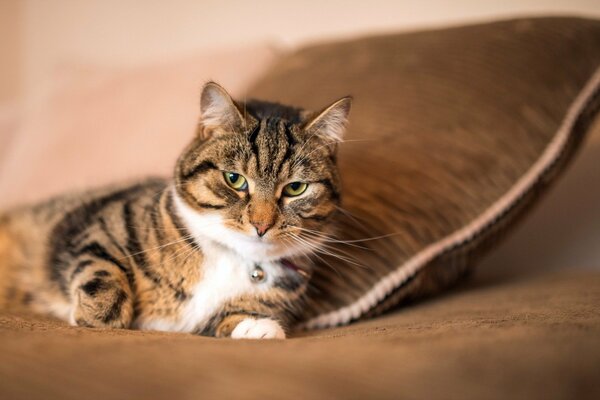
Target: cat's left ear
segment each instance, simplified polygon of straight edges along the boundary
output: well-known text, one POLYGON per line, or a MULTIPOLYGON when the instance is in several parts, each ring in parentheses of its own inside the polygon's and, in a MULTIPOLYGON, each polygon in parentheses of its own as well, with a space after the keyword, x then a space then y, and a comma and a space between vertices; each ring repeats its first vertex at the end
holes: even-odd
POLYGON ((348 119, 348 116, 351 108, 352 98, 349 96, 340 99, 335 102, 310 119, 304 128, 306 132, 317 135, 326 140, 336 143, 342 141, 348 119))
POLYGON ((235 102, 223 87, 212 81, 205 84, 202 90, 200 105, 201 112, 198 133, 202 138, 207 139, 223 132, 239 132, 245 130, 245 122, 244 118, 235 102))

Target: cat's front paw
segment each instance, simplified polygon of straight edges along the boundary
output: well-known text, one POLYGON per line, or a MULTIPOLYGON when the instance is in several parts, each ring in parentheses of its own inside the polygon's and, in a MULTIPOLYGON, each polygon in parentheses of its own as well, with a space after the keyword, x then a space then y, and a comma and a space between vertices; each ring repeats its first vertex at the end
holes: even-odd
POLYGON ((231 334, 231 338, 236 339, 285 339, 286 336, 284 331, 280 324, 274 320, 266 318, 260 319, 246 318, 237 325, 231 334))

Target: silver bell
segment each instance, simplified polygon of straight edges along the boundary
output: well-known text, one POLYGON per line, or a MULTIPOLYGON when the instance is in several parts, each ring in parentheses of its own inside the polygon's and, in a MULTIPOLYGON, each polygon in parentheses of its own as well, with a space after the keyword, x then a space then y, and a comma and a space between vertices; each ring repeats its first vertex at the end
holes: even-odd
POLYGON ((266 273, 264 271, 259 265, 255 265, 251 272, 250 273, 250 277, 253 282, 256 283, 262 282, 266 277, 266 273))

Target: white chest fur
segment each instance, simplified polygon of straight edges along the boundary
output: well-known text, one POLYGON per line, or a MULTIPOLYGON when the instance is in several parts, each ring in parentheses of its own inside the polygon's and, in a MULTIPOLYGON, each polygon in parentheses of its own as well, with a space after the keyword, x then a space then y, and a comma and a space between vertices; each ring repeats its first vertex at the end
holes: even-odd
POLYGON ((192 291, 192 295, 179 314, 168 319, 139 319, 134 323, 139 329, 188 332, 199 329, 228 301, 240 296, 257 294, 271 287, 275 278, 282 272, 275 260, 285 255, 272 250, 271 246, 257 238, 253 238, 228 230, 222 223, 221 217, 217 214, 199 214, 192 209, 172 190, 176 210, 204 253, 201 280, 192 291), (258 283, 251 281, 250 274, 258 261, 266 274, 266 279, 258 283))
POLYGON ((202 327, 214 313, 218 312, 224 303, 243 295, 251 295, 260 293, 270 287, 279 267, 275 264, 268 262, 259 264, 266 274, 266 278, 260 282, 253 282, 249 274, 255 267, 255 263, 244 259, 230 250, 218 245, 207 243, 203 243, 204 260, 201 268, 203 272, 202 278, 193 290, 190 298, 179 313, 171 318, 151 319, 147 318, 136 321, 136 326, 140 329, 166 331, 191 332, 202 327))

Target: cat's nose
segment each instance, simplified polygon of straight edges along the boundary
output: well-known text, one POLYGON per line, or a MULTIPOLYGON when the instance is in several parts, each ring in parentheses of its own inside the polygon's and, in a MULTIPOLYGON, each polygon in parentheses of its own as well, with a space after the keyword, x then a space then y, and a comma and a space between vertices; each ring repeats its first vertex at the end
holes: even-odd
POLYGON ((255 227, 257 234, 261 237, 272 227, 273 223, 257 222, 251 222, 251 224, 255 227))

